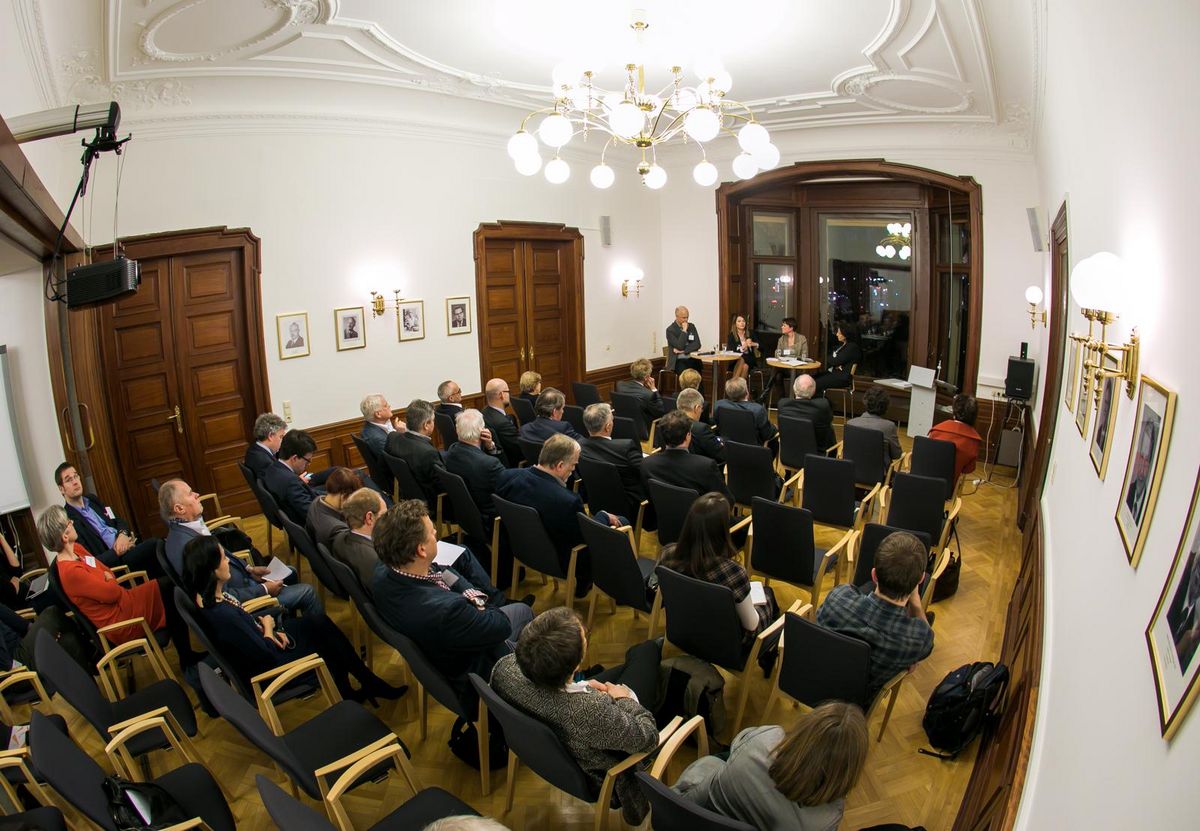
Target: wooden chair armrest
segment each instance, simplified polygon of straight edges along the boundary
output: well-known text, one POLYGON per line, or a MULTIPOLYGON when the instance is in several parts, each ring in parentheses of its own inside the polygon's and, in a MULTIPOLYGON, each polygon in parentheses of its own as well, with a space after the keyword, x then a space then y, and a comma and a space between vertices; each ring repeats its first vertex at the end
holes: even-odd
POLYGON ((231 553, 247 564, 251 564, 251 553, 249 549, 246 549, 237 551, 231 553))
POLYGON ((36 619, 36 614, 32 608, 25 608, 14 612, 20 617, 31 622, 36 619))
POLYGON ((199 831, 211 831, 211 829, 200 817, 196 817, 189 820, 166 827, 162 831, 191 831, 194 829, 199 829, 199 831))
POLYGON ((40 568, 31 569, 21 574, 19 578, 22 581, 28 581, 47 573, 47 568, 40 568))
MULTIPOLYGON (((19 770, 24 780, 23 784, 34 797, 39 804, 45 807, 49 807, 54 805, 49 796, 33 775, 28 765, 29 747, 23 747, 0 754, 0 770, 12 768, 19 770)), ((21 805, 20 801, 6 777, 0 776, 0 783, 14 805, 21 805)))
POLYGON ((259 711, 276 736, 283 735, 283 727, 272 699, 283 687, 307 673, 315 671, 317 676, 319 685, 330 707, 340 701, 341 697, 322 658, 314 653, 255 676, 251 680, 252 689, 257 701, 259 711), (266 687, 261 686, 269 680, 266 687))
POLYGON ((183 734, 174 718, 169 712, 164 716, 142 717, 117 732, 104 748, 117 773, 123 773, 135 781, 140 781, 139 770, 134 758, 127 748, 127 743, 136 736, 155 730, 161 731, 172 748, 180 754, 180 758, 193 763, 199 762, 198 758, 190 751, 181 738, 183 734))
POLYGON ((785 480, 780 490, 778 500, 782 502, 789 488, 798 487, 798 483, 802 475, 802 471, 800 471, 785 480))
POLYGON ((950 554, 948 549, 944 548, 939 551, 938 557, 931 575, 931 579, 935 581, 940 578, 948 566, 950 559, 950 554))
POLYGON ((659 733, 659 740, 655 747, 650 750, 631 754, 607 770, 605 776, 605 782, 611 782, 619 774, 632 767, 663 746, 679 728, 683 722, 682 716, 675 716, 659 733))
POLYGON ((389 758, 394 758, 398 769, 407 781, 415 795, 422 787, 408 756, 395 733, 389 733, 370 744, 324 766, 313 772, 327 801, 337 801, 366 772, 389 758), (344 770, 326 792, 324 783, 328 775, 344 770))
POLYGON ((825 449, 826 454, 828 455, 836 451, 835 457, 842 458, 844 442, 840 441, 825 449))
POLYGON ((147 637, 153 637, 145 618, 140 616, 133 618, 127 619, 113 623, 97 629, 97 633, 102 636, 112 631, 132 627, 130 626, 141 625, 147 637))
POLYGON ((116 577, 115 582, 123 584, 130 583, 134 581, 144 581, 148 580, 148 573, 142 569, 137 571, 129 571, 116 577))
POLYGON ((119 687, 111 686, 106 672, 112 672, 115 678, 117 674, 116 662, 135 653, 141 653, 149 662, 152 669, 160 681, 169 677, 165 667, 160 666, 158 657, 151 647, 147 637, 134 639, 112 647, 98 660, 96 664, 102 687, 112 702, 124 696, 119 687))
POLYGON ((200 495, 197 500, 202 503, 211 500, 215 508, 215 514, 219 516, 224 514, 223 510, 221 509, 219 497, 215 492, 200 495))
POLYGON ((827 559, 836 554, 845 547, 848 559, 851 551, 850 544, 860 533, 852 529, 844 534, 833 547, 827 550, 824 556, 827 559))
POLYGON ((279 606, 278 599, 269 595, 265 595, 242 603, 242 609, 248 613, 256 612, 274 606, 279 606))
POLYGON ((775 633, 781 630, 784 622, 784 617, 780 616, 755 637, 755 643, 756 651, 771 636, 775 633))
POLYGON ((903 462, 908 454, 902 454, 902 456, 893 461, 888 467, 884 477, 883 484, 885 489, 890 487, 895 474, 901 470, 903 462))
POLYGON ((226 515, 216 517, 213 521, 204 521, 210 530, 228 525, 241 526, 242 518, 238 516, 226 515))
POLYGON ((753 519, 752 515, 747 515, 729 528, 731 534, 738 531, 747 526, 752 524, 753 519))
POLYGON ((38 674, 31 670, 24 669, 20 670, 9 670, 0 677, 0 695, 11 687, 21 683, 30 683, 34 688, 41 702, 49 703, 51 698, 47 693, 38 674))
POLYGON ((146 712, 109 726, 108 729, 109 734, 115 736, 128 728, 148 719, 164 717, 170 715, 170 711, 167 706, 163 706, 146 712))
POLYGON ((578 494, 582 482, 582 478, 576 477, 572 483, 572 491, 577 494, 578 494))
POLYGON ((129 567, 123 564, 119 564, 110 568, 110 570, 116 575, 129 571, 129 567))
POLYGON ((859 507, 856 513, 854 526, 855 530, 860 530, 866 516, 869 516, 870 507, 876 498, 879 498, 882 492, 882 485, 877 483, 871 489, 863 498, 860 502, 859 507))
POLYGON ((665 772, 674 755, 684 740, 693 733, 697 733, 697 743, 698 747, 697 758, 702 758, 708 755, 708 739, 703 716, 694 716, 681 727, 674 731, 661 745, 661 749, 650 771, 650 775, 661 781, 665 772))

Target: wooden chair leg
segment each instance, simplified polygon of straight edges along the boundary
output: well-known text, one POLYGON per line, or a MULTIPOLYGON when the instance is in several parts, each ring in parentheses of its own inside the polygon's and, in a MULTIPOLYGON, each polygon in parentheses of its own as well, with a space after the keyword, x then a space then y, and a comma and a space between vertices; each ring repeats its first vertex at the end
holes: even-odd
POLYGON ((427 733, 427 713, 428 709, 427 692, 423 686, 419 686, 417 697, 418 704, 419 732, 419 737, 422 742, 426 739, 427 733))
POLYGON ((590 599, 586 621, 586 627, 589 632, 592 630, 594 620, 594 616, 599 592, 593 592, 590 599))
POLYGON ((506 792, 504 809, 502 815, 506 815, 510 812, 512 808, 515 789, 515 782, 519 761, 515 753, 510 748, 508 759, 506 792))
POLYGON ((888 704, 881 724, 877 738, 877 743, 881 742, 883 734, 889 721, 897 699, 900 685, 898 685, 891 690, 888 704))
POLYGON ((491 775, 489 749, 488 715, 485 703, 481 700, 479 706, 479 718, 477 726, 478 746, 482 788, 482 795, 487 796, 490 792, 490 785, 491 775))
POLYGON ((741 688, 739 692, 738 703, 732 736, 736 736, 740 731, 748 696, 750 683, 751 669, 749 666, 741 675, 741 688))

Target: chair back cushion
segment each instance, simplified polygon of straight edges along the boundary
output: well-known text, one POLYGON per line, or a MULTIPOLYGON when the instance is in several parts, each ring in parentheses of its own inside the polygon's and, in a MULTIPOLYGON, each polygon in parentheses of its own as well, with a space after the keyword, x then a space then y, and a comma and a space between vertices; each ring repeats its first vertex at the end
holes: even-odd
POLYGON ((106 775, 103 769, 54 724, 50 717, 37 710, 32 710, 29 737, 30 749, 39 770, 53 789, 88 818, 107 831, 117 831, 108 811, 108 801, 102 787, 106 775))
POLYGON ((928 549, 932 546, 932 541, 927 533, 874 523, 866 523, 859 539, 854 572, 853 585, 861 587, 872 582, 871 574, 876 553, 880 544, 892 533, 901 531, 914 534, 928 549))
MULTIPOLYGON (((595 384, 576 382, 572 382, 572 391, 574 400, 574 404, 582 410, 591 404, 602 403, 598 388, 595 384)), ((582 431, 586 436, 586 432, 582 431)))
POLYGON ((100 692, 95 682, 79 664, 71 657, 50 632, 43 630, 38 633, 35 639, 34 652, 38 673, 48 690, 56 690, 89 722, 105 743, 111 738, 106 729, 117 720, 113 714, 113 706, 100 692))
MULTIPOLYGON (((438 669, 430 662, 416 642, 391 627, 381 616, 373 603, 367 603, 363 610, 369 627, 386 643, 400 653, 425 691, 439 703, 464 720, 474 722, 477 718, 476 707, 467 708, 458 691, 438 669)), ((473 694, 470 699, 474 701, 473 694)))
POLYGON ((619 516, 625 516, 630 509, 630 501, 616 466, 608 462, 580 457, 576 470, 583 482, 588 507, 593 515, 603 511, 619 516))
MULTIPOLYGON (((237 462, 238 466, 241 470, 264 515, 270 524, 277 528, 281 528, 278 518, 279 506, 275 499, 263 486, 258 478, 243 463, 237 462)), ((352 436, 356 442, 361 442, 360 437, 352 436)), ((371 452, 368 446, 366 452, 371 452)), ((362 447, 366 447, 364 442, 362 447)))
POLYGON ((577 514, 577 519, 590 555, 593 581, 598 588, 622 606, 628 606, 647 613, 651 607, 651 601, 647 600, 646 585, 627 532, 618 530, 582 514, 577 514))
POLYGON ((335 827, 322 816, 284 791, 262 774, 257 774, 255 779, 263 804, 277 827, 294 831, 336 831, 335 827))
POLYGON ((221 652, 215 639, 200 616, 194 602, 179 586, 174 589, 174 601, 181 617, 192 633, 194 633, 213 661, 215 661, 227 680, 233 683, 240 695, 249 700, 254 697, 247 678, 243 678, 231 660, 221 652))
POLYGON ((366 465, 370 476, 374 481, 382 486, 391 480, 387 468, 383 461, 370 445, 358 434, 350 434, 353 442, 366 465))
POLYGON ((632 420, 637 432, 637 439, 644 442, 649 436, 645 415, 642 409, 640 400, 635 396, 629 394, 613 392, 611 396, 611 402, 615 415, 632 420))
POLYGON ((671 643, 693 656, 730 670, 739 671, 743 670, 745 658, 742 647, 742 626, 737 613, 732 591, 727 587, 690 577, 661 565, 654 570, 658 576, 663 606, 666 610, 666 634, 671 643))
POLYGON ((321 556, 306 529, 292 521, 284 512, 280 511, 279 518, 294 549, 302 555, 324 588, 332 593, 341 600, 347 600, 347 596, 326 562, 321 556))
POLYGON ((660 546, 664 546, 677 542, 687 515, 692 505, 699 496, 698 492, 692 489, 673 486, 651 478, 648 482, 648 495, 655 509, 658 523, 657 534, 660 546))
POLYGON ((641 442, 643 439, 639 438, 636 423, 634 419, 621 416, 614 416, 614 425, 612 434, 612 438, 617 439, 624 439, 641 442))
POLYGON ((535 418, 535 412, 533 404, 524 398, 518 397, 512 397, 510 401, 513 411, 521 425, 532 422, 535 418))
POLYGON ((867 706, 868 674, 871 647, 863 641, 833 631, 793 613, 787 613, 784 625, 783 643, 785 647, 778 679, 781 690, 807 706, 814 707, 825 701, 836 700, 867 706))
POLYGON ((815 434, 815 428, 811 420, 789 415, 781 415, 777 419, 780 438, 780 461, 786 467, 796 470, 803 469, 805 457, 809 454, 819 454, 815 434))
POLYGON ((766 576, 805 587, 812 587, 815 567, 815 546, 812 514, 808 510, 756 497, 752 503, 753 525, 754 529, 750 557, 753 570, 766 576))
POLYGON ((883 462, 886 438, 882 431, 847 424, 843 429, 843 439, 842 458, 854 462, 856 482, 871 485, 882 483, 886 472, 883 462))
POLYGON ((434 417, 436 429, 441 440, 443 449, 447 449, 457 441, 457 436, 454 419, 449 415, 441 412, 435 412, 434 417))
POLYGON ((385 451, 382 458, 396 480, 401 499, 418 499, 428 503, 428 499, 424 489, 416 479, 410 467, 405 459, 385 451))
POLYGON ((566 577, 558 558, 556 549, 546 530, 536 509, 508 501, 498 496, 493 496, 494 502, 517 560, 544 574, 562 579, 566 577))
POLYGON ((583 420, 583 407, 569 404, 564 406, 563 413, 563 420, 570 424, 575 431, 583 436, 588 436, 588 431, 583 420))
POLYGON ((925 533, 934 541, 940 538, 945 515, 945 486, 942 479, 901 472, 894 477, 888 502, 887 524, 898 528, 925 533))
POLYGON ((777 498, 779 491, 774 465, 774 454, 770 449, 758 444, 746 444, 736 441, 727 440, 724 445, 727 465, 728 487, 734 498, 735 502, 741 505, 750 505, 755 498, 773 499, 777 498))
POLYGON ((957 447, 953 442, 921 436, 916 436, 913 441, 913 449, 911 457, 910 472, 917 475, 941 478, 946 486, 945 501, 953 497, 957 481, 957 447))
POLYGON ((474 501, 462 477, 436 465, 433 469, 433 480, 438 490, 447 494, 450 501, 454 518, 465 534, 475 545, 482 544, 486 545, 488 538, 478 506, 474 501))
POLYGON ((640 788, 649 802, 651 813, 651 828, 655 831, 755 831, 753 826, 711 811, 684 797, 662 782, 642 770, 635 774, 640 788))
POLYGON ((722 407, 716 410, 717 429, 720 434, 727 444, 731 442, 739 442, 745 444, 760 444, 755 416, 752 412, 735 407, 722 407))
POLYGON ((544 442, 535 441, 522 437, 518 437, 518 443, 525 460, 529 466, 534 466, 538 463, 538 459, 544 442))
POLYGON ((814 521, 845 528, 851 527, 855 519, 855 466, 851 461, 811 454, 806 457, 804 465, 803 506, 812 512, 814 521))

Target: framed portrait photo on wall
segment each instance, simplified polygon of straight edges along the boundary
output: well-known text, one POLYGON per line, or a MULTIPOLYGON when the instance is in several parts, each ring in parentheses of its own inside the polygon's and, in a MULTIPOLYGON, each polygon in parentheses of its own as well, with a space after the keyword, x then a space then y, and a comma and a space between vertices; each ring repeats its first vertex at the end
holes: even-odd
POLYGON ((450 297, 446 299, 447 330, 449 335, 469 334, 472 330, 471 320, 470 297, 450 297))
POLYGON ((1143 374, 1141 381, 1135 414, 1134 431, 1128 460, 1115 517, 1130 565, 1137 567, 1153 515, 1171 436, 1176 394, 1143 374))
POLYGON ((335 327, 337 350, 341 351, 365 347, 364 307, 335 308, 335 327))
POLYGON ((1068 410, 1074 413, 1078 386, 1078 379, 1081 349, 1077 341, 1071 340, 1069 344, 1068 373, 1064 387, 1064 401, 1068 410))
POLYGON ((1106 376, 1099 381, 1100 393, 1097 415, 1091 433, 1089 448, 1089 456, 1101 481, 1105 478, 1113 437, 1113 429, 1120 396, 1119 390, 1122 379, 1115 376, 1106 376))
POLYGON ((401 342, 421 339, 425 337, 425 322, 422 300, 407 300, 398 303, 398 337, 401 342))
POLYGON ((1081 358, 1075 393, 1075 424, 1081 436, 1087 436, 1087 427, 1091 408, 1089 399, 1092 391, 1092 384, 1093 372, 1086 367, 1086 353, 1081 358))
POLYGON ((283 360, 310 355, 308 323, 308 317, 306 312, 276 314, 279 359, 283 360))
POLYGON ((1162 737, 1169 740, 1175 734, 1200 690, 1197 681, 1200 670, 1197 647, 1200 643, 1200 523, 1197 516, 1197 500, 1200 495, 1200 475, 1195 484, 1187 517, 1173 563, 1145 633, 1153 670, 1162 737))

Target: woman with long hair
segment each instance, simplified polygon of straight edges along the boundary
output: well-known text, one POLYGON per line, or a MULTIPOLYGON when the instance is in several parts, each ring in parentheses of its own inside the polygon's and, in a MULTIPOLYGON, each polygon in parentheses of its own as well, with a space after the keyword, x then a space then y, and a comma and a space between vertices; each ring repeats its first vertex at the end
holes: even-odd
POLYGON ((726 345, 727 351, 735 351, 741 353, 741 359, 735 363, 733 370, 733 377, 747 378, 750 372, 757 367, 757 358, 755 350, 760 345, 752 339, 745 316, 740 313, 734 313, 731 318, 730 329, 726 345))
POLYGON ((836 345, 831 352, 824 371, 817 374, 814 378, 817 388, 817 395, 822 395, 827 388, 849 388, 852 379, 851 371, 862 359, 862 353, 858 341, 858 330, 852 322, 839 322, 835 328, 836 345))

